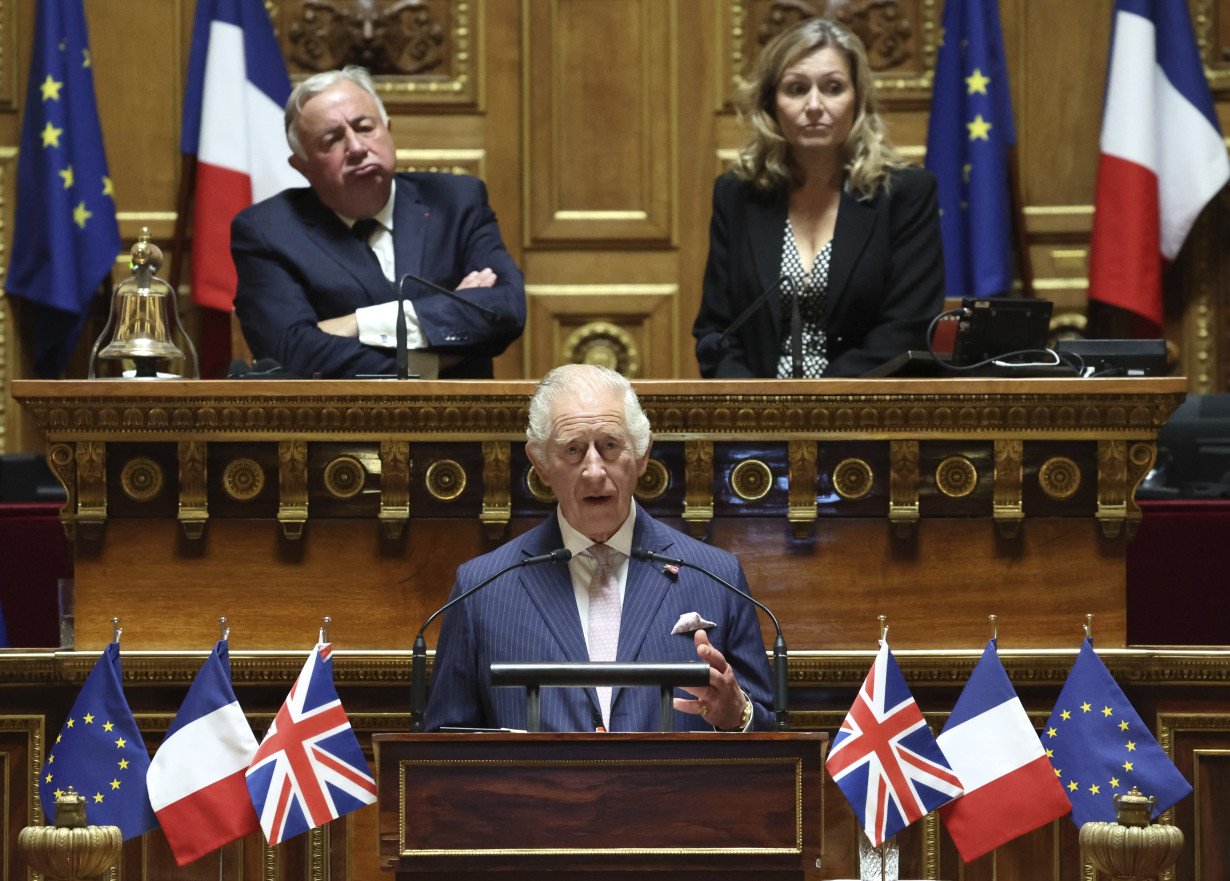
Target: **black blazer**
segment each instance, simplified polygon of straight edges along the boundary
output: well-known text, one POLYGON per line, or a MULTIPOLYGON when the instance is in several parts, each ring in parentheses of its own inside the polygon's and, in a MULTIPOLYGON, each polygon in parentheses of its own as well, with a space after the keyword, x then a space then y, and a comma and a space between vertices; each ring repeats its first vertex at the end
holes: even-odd
MULTIPOLYGON (((234 309, 254 356, 272 358, 298 376, 348 377, 360 374, 392 374, 396 368, 394 352, 326 333, 316 328, 317 321, 348 314, 361 307, 395 299, 395 292, 366 245, 308 188, 289 189, 242 211, 231 224, 232 253, 239 277, 234 309)), ((397 174, 394 210, 395 267, 398 277, 409 271, 451 289, 470 271, 490 267, 498 277, 495 287, 468 289, 458 294, 496 312, 498 321, 407 281, 405 296, 412 300, 431 351, 464 359, 440 373, 442 378, 491 378, 493 357, 501 353, 524 329, 526 306, 522 274, 505 248, 482 180, 450 174, 397 174)))
MULTIPOLYGON (((943 306, 944 274, 936 183, 931 172, 912 166, 891 171, 888 187, 867 200, 843 191, 838 210, 828 282, 828 302, 825 320, 829 363, 825 376, 859 376, 907 349, 924 347, 926 327, 943 306)), ((788 199, 786 190, 765 194, 728 172, 717 179, 714 187, 710 250, 704 277, 702 304, 693 328, 700 371, 705 378, 775 377, 783 333, 779 282, 788 199), (738 330, 723 339, 723 334, 741 312, 771 287, 770 297, 738 330)))

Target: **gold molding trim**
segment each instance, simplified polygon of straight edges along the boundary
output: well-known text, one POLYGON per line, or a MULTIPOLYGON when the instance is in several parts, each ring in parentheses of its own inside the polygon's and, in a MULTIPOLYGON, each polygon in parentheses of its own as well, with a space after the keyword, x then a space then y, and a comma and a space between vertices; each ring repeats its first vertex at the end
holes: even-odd
POLYGON ((131 500, 138 503, 150 502, 160 494, 165 484, 165 479, 161 465, 146 456, 138 456, 125 463, 120 471, 120 483, 122 492, 131 500))
POLYGON ((895 440, 890 442, 890 497, 888 518, 897 537, 906 538, 914 534, 919 518, 919 442, 912 440, 895 440))
POLYGON ((689 534, 696 538, 703 538, 714 515, 714 501, 712 485, 712 473, 713 445, 712 441, 691 440, 684 443, 685 461, 685 497, 682 518, 689 534))
POLYGON ((639 501, 646 502, 655 500, 664 494, 669 485, 669 471, 661 460, 652 457, 648 460, 645 472, 640 477, 634 490, 634 494, 639 501))
POLYGON ((487 150, 479 148, 470 148, 442 149, 396 149, 395 154, 395 164, 398 172, 434 172, 467 175, 485 178, 487 150))
POLYGON ((813 528, 818 515, 817 496, 817 468, 818 446, 816 442, 791 440, 788 444, 788 500, 787 519, 796 538, 806 538, 813 528))
POLYGON ((256 498, 264 488, 266 480, 265 472, 259 463, 249 457, 241 457, 233 460, 225 466, 221 479, 222 486, 228 497, 237 502, 247 502, 256 498))
POLYGON ((510 468, 511 446, 508 441, 484 441, 482 445, 483 455, 483 498, 480 518, 487 536, 492 540, 497 540, 503 537, 511 518, 510 468))
POLYGON ((1081 472, 1076 462, 1070 458, 1062 456, 1054 456, 1047 459, 1039 468, 1038 479, 1042 491, 1050 498, 1057 501, 1066 501, 1076 494, 1081 484, 1081 472))
POLYGON ((434 461, 428 468, 425 475, 425 481, 428 492, 435 498, 441 501, 451 501, 461 495, 467 484, 467 475, 463 466, 454 460, 448 459, 434 461))
POLYGON ((279 503, 277 518, 285 538, 292 540, 301 539, 308 517, 307 456, 307 442, 300 440, 278 442, 279 477, 279 503))
POLYGON ((1021 523, 1024 519, 1023 502, 1023 441, 1010 439, 996 439, 994 444, 993 508, 992 514, 998 533, 1005 539, 1015 538, 1019 533, 1021 523))
POLYGON ((383 439, 380 444, 379 457, 381 464, 379 520, 386 538, 393 541, 401 536, 410 517, 410 474, 412 466, 409 442, 383 439))
POLYGON ((852 501, 857 501, 867 496, 872 490, 874 486, 874 471, 869 463, 859 458, 851 458, 843 459, 834 467, 832 473, 832 482, 835 490, 841 498, 852 501))
POLYGON ((729 479, 729 485, 736 496, 745 501, 753 501, 761 499, 772 489, 773 479, 771 470, 767 464, 761 460, 752 458, 742 461, 732 470, 729 479))
POLYGON ((179 466, 179 497, 177 518, 186 537, 191 540, 198 540, 201 536, 208 518, 207 497, 207 443, 199 441, 183 441, 177 444, 177 455, 179 466))
POLYGON ((363 491, 367 471, 360 460, 351 455, 343 455, 335 458, 326 465, 323 472, 323 481, 326 491, 335 498, 340 499, 351 498, 363 491))
POLYGON ((77 486, 75 445, 68 443, 53 443, 48 446, 46 457, 48 465, 66 492, 66 501, 59 513, 59 519, 67 538, 71 541, 76 539, 77 486))
POLYGON ((934 478, 937 489, 944 495, 954 499, 967 497, 976 489, 978 482, 977 470, 971 461, 965 456, 950 456, 941 461, 936 468, 934 478))

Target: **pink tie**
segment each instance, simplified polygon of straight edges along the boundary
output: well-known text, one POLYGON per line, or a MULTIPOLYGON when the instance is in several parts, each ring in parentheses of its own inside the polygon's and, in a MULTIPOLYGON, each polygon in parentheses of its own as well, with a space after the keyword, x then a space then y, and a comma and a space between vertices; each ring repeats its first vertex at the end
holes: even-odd
MULTIPOLYGON (((588 632, 589 656, 591 661, 616 661, 621 617, 621 604, 617 573, 624 554, 604 544, 594 544, 586 551, 596 562, 589 587, 588 632)), ((612 692, 610 687, 596 687, 604 726, 609 729, 612 692)))

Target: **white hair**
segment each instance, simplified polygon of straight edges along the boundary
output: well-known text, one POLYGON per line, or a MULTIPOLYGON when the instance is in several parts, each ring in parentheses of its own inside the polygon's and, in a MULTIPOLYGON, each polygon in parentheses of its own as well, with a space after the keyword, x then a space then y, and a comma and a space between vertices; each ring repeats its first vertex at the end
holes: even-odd
POLYGON ((530 400, 526 433, 529 447, 537 456, 542 457, 551 438, 552 409, 563 396, 583 391, 621 395, 623 400, 624 426, 629 435, 636 459, 646 454, 650 444, 651 434, 649 421, 630 382, 616 371, 598 365, 570 363, 554 368, 544 376, 530 400))
POLYGON ((314 98, 344 81, 351 82, 372 97, 379 109, 382 121, 387 124, 389 117, 382 100, 376 91, 371 76, 365 68, 355 65, 350 65, 344 68, 326 71, 312 75, 296 86, 287 100, 284 111, 284 124, 287 141, 293 153, 301 158, 306 158, 296 130, 296 124, 306 104, 314 98))

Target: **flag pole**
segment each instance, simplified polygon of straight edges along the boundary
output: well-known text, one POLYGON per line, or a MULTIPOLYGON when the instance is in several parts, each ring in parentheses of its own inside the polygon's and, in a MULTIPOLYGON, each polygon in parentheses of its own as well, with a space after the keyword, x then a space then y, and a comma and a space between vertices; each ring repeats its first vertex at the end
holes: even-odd
POLYGON ((228 641, 231 628, 230 629, 228 618, 227 616, 221 616, 218 618, 220 629, 220 634, 219 641, 228 641))
POLYGON ((119 617, 112 617, 111 622, 113 629, 113 637, 112 642, 119 644, 123 631, 119 617))
POLYGON ((169 283, 178 296, 184 261, 183 258, 187 233, 188 219, 192 204, 197 166, 196 156, 183 154, 181 158, 180 182, 176 202, 176 218, 171 247, 171 263, 169 275, 169 283))
POLYGON ((332 620, 330 616, 322 616, 321 624, 318 635, 318 644, 323 644, 329 642, 329 631, 332 620))
POLYGON ((1018 150, 1017 145, 1014 143, 1008 146, 1009 170, 1009 190, 1012 219, 1016 242, 1016 246, 1020 256, 1020 267, 1023 295, 1028 298, 1034 297, 1034 280, 1031 257, 1025 221, 1024 206, 1020 177, 1018 150))

